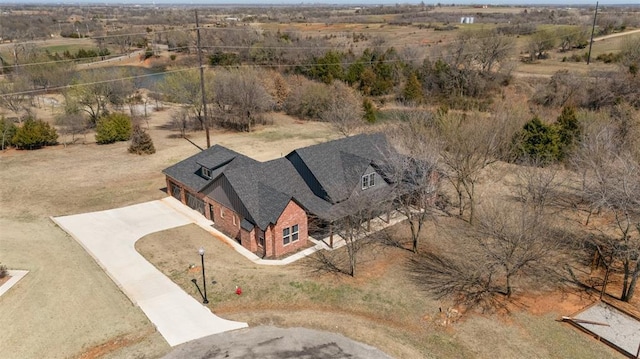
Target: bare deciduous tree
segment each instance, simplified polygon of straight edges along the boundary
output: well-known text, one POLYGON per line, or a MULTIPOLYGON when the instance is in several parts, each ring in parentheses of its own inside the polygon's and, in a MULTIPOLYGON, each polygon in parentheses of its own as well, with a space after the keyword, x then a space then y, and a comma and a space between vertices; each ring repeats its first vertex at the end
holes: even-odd
POLYGON ((528 49, 531 61, 538 59, 543 59, 547 57, 546 52, 554 48, 557 39, 556 34, 549 30, 539 30, 532 34, 529 39, 528 45, 528 49))
POLYGON ((76 136, 86 134, 88 128, 87 121, 80 113, 76 111, 76 112, 65 113, 60 115, 55 118, 55 123, 58 128, 59 133, 63 135, 71 136, 71 140, 69 142, 66 138, 63 142, 64 147, 65 146, 70 143, 75 143, 77 139, 76 136))
POLYGON ((627 39, 621 47, 621 59, 620 63, 625 66, 628 71, 635 76, 640 72, 640 39, 634 38, 636 39, 627 39))
POLYGON ((469 221, 473 222, 475 207, 476 186, 480 178, 481 172, 485 167, 499 159, 507 141, 510 141, 513 135, 509 125, 510 120, 497 111, 494 116, 488 117, 475 113, 470 115, 451 113, 440 115, 438 121, 438 134, 442 144, 441 161, 446 173, 446 177, 452 184, 456 192, 459 208, 459 215, 463 216, 465 207, 465 198, 469 208, 469 221))
POLYGON ((565 26, 559 27, 556 31, 556 35, 559 39, 560 51, 565 52, 577 47, 584 47, 588 42, 588 30, 584 28, 576 26, 565 26))
POLYGON ((501 63, 510 56, 514 48, 514 41, 509 37, 499 35, 496 30, 487 30, 483 31, 479 31, 474 37, 474 44, 473 48, 474 58, 480 65, 482 71, 487 73, 492 71, 496 65, 501 63))
POLYGON ((330 101, 326 109, 320 113, 320 118, 329 123, 341 134, 347 138, 358 131, 364 123, 363 119, 364 111, 362 105, 362 97, 356 91, 340 81, 334 81, 330 89, 330 101))
POLYGON ((215 106, 214 111, 218 118, 217 122, 224 126, 230 126, 243 131, 251 131, 253 125, 260 122, 262 114, 273 107, 274 103, 273 99, 265 89, 255 71, 245 69, 241 71, 237 70, 226 70, 220 71, 215 75, 213 83, 213 98, 215 106))
MULTIPOLYGON (((207 124, 204 115, 204 108, 202 100, 200 81, 198 72, 194 71, 186 71, 167 75, 164 80, 159 86, 160 92, 161 90, 169 101, 180 104, 190 112, 191 116, 199 122, 201 129, 204 129, 207 124)), ((205 71, 205 89, 207 102, 212 101, 213 95, 213 89, 210 81, 206 81, 207 73, 205 71)))
POLYGON ((348 201, 348 206, 344 206, 345 215, 331 223, 332 232, 339 237, 337 243, 338 248, 343 245, 344 249, 340 248, 332 251, 322 251, 316 252, 314 258, 318 266, 315 268, 319 271, 324 271, 342 273, 355 277, 362 252, 377 243, 377 238, 370 233, 370 219, 381 212, 385 212, 388 206, 379 196, 374 197, 363 195, 354 195, 348 201))
POLYGON ((437 140, 432 131, 433 117, 430 112, 414 110, 399 116, 404 117, 399 125, 386 131, 391 142, 398 151, 388 151, 390 158, 386 159, 388 165, 385 169, 387 175, 395 185, 394 201, 396 209, 406 217, 411 231, 412 251, 418 254, 418 246, 424 224, 433 217, 433 208, 438 195, 441 181, 441 176, 437 169, 438 159, 437 140))
POLYGON ((533 97, 533 101, 544 106, 556 106, 560 107, 569 105, 572 106, 577 106, 584 100, 586 93, 586 84, 583 76, 576 73, 565 70, 560 70, 553 74, 548 83, 539 87, 533 97))
POLYGON ((533 210, 544 213, 547 206, 552 199, 554 195, 562 184, 557 167, 542 167, 541 160, 531 159, 522 164, 516 171, 516 192, 520 201, 532 207, 533 210))
POLYGON ((498 303, 500 298, 509 298, 519 286, 534 282, 542 282, 551 278, 557 278, 561 250, 563 246, 563 236, 555 231, 549 220, 540 213, 523 204, 512 206, 492 204, 484 204, 478 214, 476 224, 465 226, 462 232, 455 232, 448 249, 437 253, 430 253, 411 259, 409 269, 417 284, 439 298, 450 297, 461 304, 472 306, 480 305, 491 309, 498 303))
POLYGON ((4 80, 0 80, 0 106, 14 113, 19 120, 22 116, 23 111, 26 111, 30 104, 28 100, 28 92, 29 88, 26 82, 26 79, 19 76, 13 76, 4 80))
POLYGON ((619 270, 622 274, 621 300, 628 301, 633 297, 640 272, 640 161, 633 151, 627 147, 625 142, 616 140, 617 130, 608 122, 600 128, 590 129, 583 138, 580 148, 574 159, 576 165, 585 169, 583 189, 585 198, 591 207, 587 223, 594 212, 612 216, 611 221, 601 221, 593 226, 600 235, 594 237, 594 244, 603 258, 608 270, 619 270))
POLYGON ((131 80, 127 80, 125 74, 116 72, 112 70, 95 69, 95 70, 80 72, 78 81, 69 90, 64 93, 67 107, 70 108, 75 107, 87 113, 92 124, 95 124, 100 117, 107 113, 109 105, 122 106, 129 95, 133 90, 133 85, 131 80), (114 80, 114 79, 123 78, 120 80, 114 80))

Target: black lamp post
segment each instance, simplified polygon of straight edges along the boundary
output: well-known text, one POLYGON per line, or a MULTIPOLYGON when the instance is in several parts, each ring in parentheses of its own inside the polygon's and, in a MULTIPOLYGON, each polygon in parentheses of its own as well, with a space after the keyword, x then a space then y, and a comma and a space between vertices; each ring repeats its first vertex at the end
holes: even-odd
POLYGON ((205 252, 204 248, 201 247, 198 251, 198 252, 201 257, 202 272, 203 280, 203 290, 204 294, 203 297, 203 301, 204 305, 209 303, 207 298, 206 283, 205 275, 204 256, 205 252))

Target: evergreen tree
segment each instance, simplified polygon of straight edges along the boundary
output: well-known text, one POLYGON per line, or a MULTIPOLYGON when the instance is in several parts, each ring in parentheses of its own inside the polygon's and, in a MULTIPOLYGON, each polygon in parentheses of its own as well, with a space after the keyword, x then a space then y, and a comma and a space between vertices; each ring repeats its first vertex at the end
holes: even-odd
POLYGON ((107 144, 119 141, 126 141, 130 139, 132 134, 132 129, 131 118, 125 114, 119 113, 114 113, 103 117, 97 122, 96 131, 96 142, 99 144, 107 144))
POLYGON ((524 125, 522 130, 514 136, 514 143, 517 159, 520 160, 534 159, 542 164, 548 164, 556 161, 561 158, 561 142, 556 127, 542 123, 540 119, 536 116, 524 125))
POLYGON ((3 115, 0 119, 0 150, 3 150, 8 147, 12 146, 12 140, 17 130, 17 128, 14 123, 6 119, 3 115))
POLYGON ((131 140, 131 144, 128 150, 130 153, 134 153, 139 155, 146 154, 152 154, 156 152, 153 142, 150 135, 137 123, 133 128, 133 132, 131 140))
POLYGON ((32 118, 28 118, 21 127, 17 128, 11 142, 19 149, 28 149, 28 150, 40 148, 44 146, 56 144, 58 136, 56 130, 47 123, 41 120, 36 120, 32 118))
POLYGON ((375 107, 370 99, 364 97, 363 102, 363 108, 364 112, 363 119, 369 123, 374 123, 376 120, 376 111, 375 107))
POLYGON ((581 134, 581 128, 576 115, 574 107, 564 107, 561 114, 557 119, 555 126, 559 137, 560 145, 560 159, 565 157, 579 139, 581 134))
POLYGON ((418 103, 422 103, 424 96, 422 86, 420 82, 415 74, 411 74, 406 83, 402 93, 402 100, 409 102, 418 103))

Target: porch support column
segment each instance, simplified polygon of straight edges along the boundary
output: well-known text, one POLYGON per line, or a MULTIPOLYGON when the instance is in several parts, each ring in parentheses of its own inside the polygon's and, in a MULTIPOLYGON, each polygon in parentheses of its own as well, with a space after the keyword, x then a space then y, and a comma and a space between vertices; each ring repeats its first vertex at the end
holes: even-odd
POLYGON ((332 249, 333 247, 333 222, 330 222, 329 225, 329 236, 330 242, 329 244, 332 249))

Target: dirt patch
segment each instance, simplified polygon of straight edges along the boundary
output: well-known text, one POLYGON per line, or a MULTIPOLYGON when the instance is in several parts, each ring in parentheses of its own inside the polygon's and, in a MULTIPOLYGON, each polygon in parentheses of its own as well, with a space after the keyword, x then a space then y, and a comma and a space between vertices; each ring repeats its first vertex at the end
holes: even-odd
POLYGON ((558 291, 536 294, 525 294, 521 293, 516 295, 512 298, 511 305, 512 310, 523 311, 536 315, 545 315, 549 314, 564 315, 576 312, 586 307, 596 301, 597 297, 582 290, 574 289, 572 290, 558 291))
POLYGON ((131 346, 142 341, 153 332, 147 331, 141 335, 123 335, 109 340, 101 344, 95 346, 85 351, 76 358, 79 359, 91 359, 102 358, 106 355, 120 350, 127 347, 131 346))

